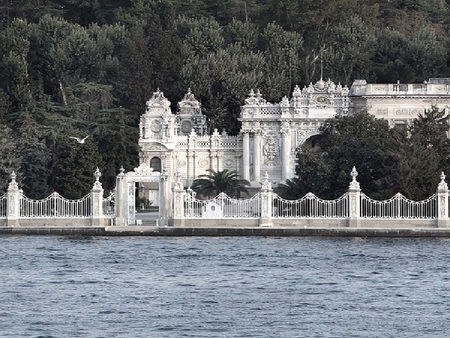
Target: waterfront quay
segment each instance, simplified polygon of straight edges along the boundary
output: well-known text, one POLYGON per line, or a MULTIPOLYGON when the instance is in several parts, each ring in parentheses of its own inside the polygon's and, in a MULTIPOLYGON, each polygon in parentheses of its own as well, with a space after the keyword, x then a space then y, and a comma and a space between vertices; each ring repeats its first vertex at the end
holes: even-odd
POLYGON ((406 237, 450 237, 450 229, 446 228, 421 228, 417 227, 411 228, 341 228, 324 228, 316 227, 312 228, 304 227, 274 227, 270 228, 258 227, 205 227, 139 226, 81 227, 72 227, 68 226, 60 227, 22 227, 0 227, 0 235, 52 235, 97 236, 169 236, 174 237, 197 236, 211 236, 215 237, 238 236, 253 236, 298 237, 320 236, 329 237, 406 237))

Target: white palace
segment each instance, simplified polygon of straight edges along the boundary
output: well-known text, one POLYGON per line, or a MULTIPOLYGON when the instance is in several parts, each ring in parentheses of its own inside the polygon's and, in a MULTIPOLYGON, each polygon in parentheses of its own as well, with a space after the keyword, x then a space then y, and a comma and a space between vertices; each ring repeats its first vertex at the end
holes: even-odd
MULTIPOLYGON (((450 106, 450 79, 432 79, 422 84, 369 84, 364 80, 356 80, 350 88, 321 79, 315 83, 301 89, 296 86, 289 100, 286 96, 278 103, 267 102, 259 91, 251 91, 241 108, 240 120, 242 124, 239 136, 230 136, 224 131, 215 130, 211 135, 207 134, 206 116, 202 115, 201 105, 190 90, 178 104, 176 114, 172 113, 169 102, 159 90, 147 101, 145 113, 141 116, 139 128, 140 164, 146 164, 157 172, 164 172, 172 182, 179 180, 188 188, 199 175, 207 173, 207 169, 218 171, 226 169, 238 171, 242 177, 250 181, 253 187, 258 188, 263 177, 267 173, 272 183, 276 184, 294 176, 296 154, 297 148, 319 133, 318 130, 325 120, 337 115, 346 115, 365 110, 377 117, 386 119, 391 126, 408 124, 420 113, 433 106, 447 110, 450 106)), ((158 184, 147 184, 142 186, 142 195, 158 205, 158 184)))

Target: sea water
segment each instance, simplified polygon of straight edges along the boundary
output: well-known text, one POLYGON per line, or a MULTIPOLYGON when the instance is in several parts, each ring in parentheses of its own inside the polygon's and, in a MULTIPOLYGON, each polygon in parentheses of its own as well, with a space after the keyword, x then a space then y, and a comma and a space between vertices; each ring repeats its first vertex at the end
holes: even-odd
POLYGON ((270 237, 108 237, 0 236, 0 337, 56 337, 156 337, 343 337, 450 337, 450 243, 449 239, 337 238, 299 237, 282 238, 270 237))

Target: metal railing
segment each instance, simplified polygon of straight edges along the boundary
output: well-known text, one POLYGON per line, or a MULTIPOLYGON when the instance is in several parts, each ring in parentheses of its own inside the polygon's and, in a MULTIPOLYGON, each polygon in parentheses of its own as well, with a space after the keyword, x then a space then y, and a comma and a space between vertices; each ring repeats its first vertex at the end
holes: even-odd
POLYGON ((71 217, 91 217, 92 213, 91 200, 91 193, 80 199, 74 200, 70 200, 63 197, 56 192, 54 192, 45 199, 37 200, 33 200, 21 194, 20 197, 20 217, 29 218, 54 217, 58 218, 71 217))
POLYGON ((104 198, 102 204, 103 212, 103 216, 107 218, 111 218, 115 217, 115 194, 116 193, 112 192, 111 193, 108 197, 104 198))
POLYGON ((260 192, 248 199, 236 199, 229 197, 226 193, 221 193, 213 199, 205 200, 200 200, 195 198, 195 194, 187 193, 185 201, 185 218, 256 218, 260 217, 261 209, 261 203, 260 192))
POLYGON ((408 199, 400 193, 398 193, 390 199, 381 201, 372 199, 361 192, 361 217, 364 218, 381 219, 379 218, 388 219, 433 219, 437 218, 437 198, 436 193, 427 199, 422 201, 413 201, 408 199))
POLYGON ((305 194, 305 196, 298 200, 287 200, 282 198, 276 194, 274 194, 273 207, 273 217, 276 218, 348 218, 348 192, 339 198, 334 200, 323 200, 311 193, 305 194))
POLYGON ((6 217, 7 215, 7 195, 6 193, 1 196, 0 197, 0 217, 6 217))

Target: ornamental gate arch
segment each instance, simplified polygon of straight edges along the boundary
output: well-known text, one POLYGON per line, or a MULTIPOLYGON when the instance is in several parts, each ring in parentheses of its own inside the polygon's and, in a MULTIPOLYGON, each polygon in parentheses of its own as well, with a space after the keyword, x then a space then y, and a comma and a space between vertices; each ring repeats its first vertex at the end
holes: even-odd
POLYGON ((129 172, 125 173, 122 167, 116 181, 116 225, 122 226, 133 225, 136 223, 135 214, 136 211, 135 206, 136 183, 157 182, 159 183, 159 199, 160 203, 159 208, 159 218, 168 219, 169 215, 168 203, 165 202, 169 199, 170 201, 170 189, 166 189, 167 175, 155 171, 145 163, 141 163, 140 166, 129 172))

